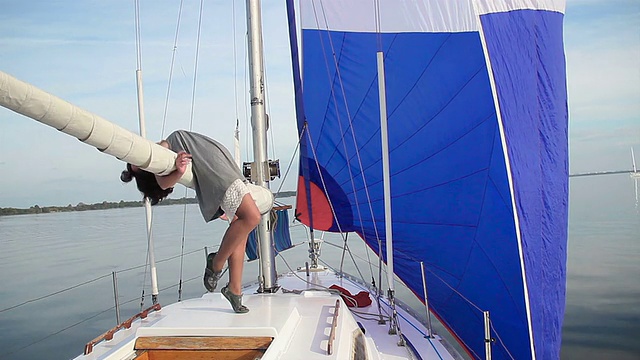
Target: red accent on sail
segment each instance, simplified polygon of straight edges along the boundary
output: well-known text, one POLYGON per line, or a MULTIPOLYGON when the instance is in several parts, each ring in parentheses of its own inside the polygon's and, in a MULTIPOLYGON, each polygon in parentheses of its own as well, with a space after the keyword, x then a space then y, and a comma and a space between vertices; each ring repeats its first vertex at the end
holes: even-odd
MULTIPOLYGON (((311 190, 311 199, 314 225, 314 229, 319 230, 329 230, 333 224, 333 217, 328 200, 324 193, 318 186, 309 181, 311 190)), ((296 206, 296 216, 298 220, 309 226, 310 225, 306 194, 305 182, 303 177, 300 175, 298 182, 298 186, 296 206)))

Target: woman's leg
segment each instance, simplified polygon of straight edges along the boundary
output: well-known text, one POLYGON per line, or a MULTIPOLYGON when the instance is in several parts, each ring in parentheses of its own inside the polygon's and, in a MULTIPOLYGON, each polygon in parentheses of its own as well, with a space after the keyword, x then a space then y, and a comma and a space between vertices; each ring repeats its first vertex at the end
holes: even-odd
POLYGON ((239 295, 241 291, 243 264, 244 266, 244 256, 247 239, 249 234, 260 222, 261 216, 257 207, 253 199, 250 194, 245 194, 236 212, 237 219, 231 223, 224 235, 219 250, 213 260, 213 271, 219 271, 224 267, 224 263, 228 260, 229 264, 229 288, 232 293, 239 295))
POLYGON ((228 287, 233 294, 240 295, 241 293, 242 278, 243 272, 245 250, 246 248, 246 239, 243 246, 239 246, 235 249, 231 255, 228 260, 229 268, 229 283, 228 287))

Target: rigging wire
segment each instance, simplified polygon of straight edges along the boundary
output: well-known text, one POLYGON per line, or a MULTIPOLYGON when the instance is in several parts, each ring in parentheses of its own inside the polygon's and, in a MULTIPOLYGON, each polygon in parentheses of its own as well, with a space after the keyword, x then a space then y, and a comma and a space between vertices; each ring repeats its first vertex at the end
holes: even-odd
MULTIPOLYGON (((47 295, 32 299, 10 307, 0 310, 0 313, 14 309, 18 307, 50 297, 97 281, 113 275, 109 273, 73 286, 63 289, 47 295)), ((68 326, 31 343, 19 349, 13 351, 2 355, 7 355, 31 346, 36 344, 49 338, 88 321, 115 308, 115 305, 109 308, 89 317, 68 326)), ((200 253, 203 249, 195 249, 184 254, 168 257, 157 261, 157 263, 162 263, 173 260, 184 255, 191 255, 196 253, 200 253)), ((286 260, 285 256, 283 252, 277 253, 290 271, 298 278, 308 284, 309 282, 297 275, 286 260)), ((446 283, 443 279, 436 275, 436 277, 465 300, 479 311, 483 311, 479 307, 471 302, 456 291, 454 287, 446 283)), ((147 265, 137 265, 117 271, 115 273, 121 273, 135 270, 147 267, 147 265)), ((325 240, 325 243, 336 248, 343 248, 340 244, 325 240)), ((492 324, 492 329, 499 341, 505 349, 508 352, 495 328, 494 329, 492 324)), ((174 284, 158 289, 162 292, 180 285, 174 284)), ((183 283, 191 282, 200 278, 200 275, 184 280, 183 283)), ((380 309, 386 314, 382 317, 386 319, 390 316, 384 307, 380 309)), ((136 300, 136 298, 121 303, 121 305, 126 305, 136 300)), ((363 261, 363 258, 354 254, 355 257, 363 261)), ((334 269, 325 262, 321 260, 326 266, 334 269)), ((351 310, 357 317, 356 311, 351 310)), ((329 289, 329 291, 333 293, 333 290, 329 289)), ((317 290, 325 290, 326 289, 315 289, 317 290)), ((305 226, 303 225, 294 225, 297 226, 305 226)), ((429 272, 433 273, 430 269, 429 272)))
MULTIPOLYGON (((279 255, 285 265, 296 278, 309 285, 315 286, 315 288, 307 288, 303 291, 325 291, 335 295, 343 297, 349 300, 354 303, 357 303, 357 300, 353 297, 343 293, 337 290, 329 288, 325 286, 315 283, 313 283, 299 276, 296 271, 294 271, 281 253, 279 255)), ((376 321, 381 317, 374 314, 370 314, 355 310, 356 309, 349 309, 350 312, 355 316, 361 319, 369 321, 376 321), (373 315, 371 316, 365 316, 367 315, 373 315)), ((283 288, 283 293, 300 293, 304 290, 292 290, 283 288)), ((390 317, 384 308, 380 310, 386 313, 382 317, 388 320, 390 317)), ((323 260, 322 262, 327 265, 323 260)))
MULTIPOLYGON (((360 277, 364 282, 364 277, 357 264, 350 249, 347 244, 347 237, 345 233, 341 230, 339 221, 338 221, 335 210, 328 194, 327 194, 327 199, 331 208, 331 211, 334 218, 339 229, 340 234, 343 238, 344 245, 343 250, 346 250, 349 254, 360 277)), ((317 160, 317 156, 315 153, 312 140, 307 126, 305 125, 300 135, 298 143, 296 149, 296 153, 302 138, 306 132, 309 139, 311 145, 310 147, 314 153, 314 156, 317 160)), ((324 179, 321 172, 319 171, 323 187, 326 193, 326 184, 324 183, 324 179)), ((291 161, 287 170, 287 174, 292 163, 291 161)), ((280 185, 282 187, 284 180, 284 178, 280 185)), ((318 162, 316 160, 316 165, 319 166, 318 162)), ((339 272, 342 273, 342 267, 339 272)), ((285 178, 286 180, 286 173, 285 178)))
MULTIPOLYGON (((0 355, 10 355, 30 347, 77 326, 86 322, 115 309, 114 305, 95 314, 83 319, 45 336, 19 348, 11 350, 11 351, 1 354, 0 355)), ((120 303, 120 305, 126 305, 131 303, 139 299, 136 297, 124 302, 120 303)), ((178 284, 175 284, 159 289, 159 292, 169 289, 173 287, 178 286, 178 284)), ((108 274, 88 282, 91 282, 103 278, 111 276, 111 274, 108 274)), ((196 276, 184 282, 189 282, 200 278, 200 276, 196 276)), ((87 283, 84 283, 74 287, 78 287, 87 283)), ((200 252, 201 248, 196 251, 200 252)), ((143 266, 142 265, 137 267, 139 268, 143 266)), ((72 289, 70 288, 65 290, 72 289)))
MULTIPOLYGON (((141 71, 142 67, 141 35, 140 16, 140 7, 139 0, 134 0, 134 13, 136 60, 136 72, 141 71)), ((147 241, 147 249, 146 253, 144 273, 142 281, 140 301, 141 310, 144 306, 145 292, 144 285, 146 282, 148 268, 152 265, 149 264, 150 254, 150 241, 147 241)), ((150 225, 148 229, 148 239, 151 239, 151 232, 153 220, 152 215, 148 220, 150 225)), ((139 114, 140 117, 143 118, 143 114, 139 114)), ((139 111, 142 111, 141 107, 139 107, 139 111)), ((143 124, 141 121, 141 129, 143 124)), ((149 206, 147 203, 145 207, 149 206)), ((147 216, 150 214, 148 211, 147 216)), ((145 200, 146 203, 149 200, 145 200)))
MULTIPOLYGON (((237 42, 238 44, 237 34, 236 16, 237 16, 235 5, 236 1, 232 1, 232 26, 233 48, 233 63, 234 71, 233 69, 234 77, 234 99, 235 107, 236 127, 234 133, 234 147, 237 146, 238 147, 237 151, 240 152, 240 142, 239 138, 240 134, 240 118, 240 113, 238 91, 238 82, 239 80, 237 66, 237 42)), ((243 170, 243 166, 242 153, 236 161, 239 166, 241 171, 243 170)))
POLYGON ((514 357, 509 350, 506 345, 502 340, 499 334, 494 327, 494 323, 490 321, 490 326, 499 342, 504 350, 508 353, 507 354, 512 360, 515 359, 514 357))
POLYGON ((299 135, 297 144, 292 155, 284 175, 275 194, 275 195, 279 194, 288 176, 300 147, 302 136, 303 138, 304 132, 304 128, 302 134, 299 135))
MULTIPOLYGON (((443 279, 428 268, 425 268, 432 274, 445 285, 451 289, 455 293, 466 302, 474 308, 481 313, 483 313, 483 311, 480 307, 464 296, 451 285, 449 284, 443 279)), ((490 324, 494 332, 500 341, 502 346, 507 352, 512 359, 514 359, 504 344, 495 328, 493 327, 493 323, 490 324)), ((341 245, 336 244, 326 241, 325 242, 329 245, 339 248, 341 248, 341 245)), ((405 259, 417 261, 415 259, 409 258, 405 259)), ((360 259, 364 261, 365 260, 357 256, 360 259)))
MULTIPOLYGON (((336 57, 335 48, 331 36, 328 39, 338 83, 342 94, 342 98, 347 114, 349 126, 354 144, 363 183, 375 235, 375 239, 378 244, 378 254, 380 266, 379 279, 379 284, 378 288, 382 289, 382 244, 377 227, 365 176, 358 147, 350 110, 347 102, 342 78, 336 57)), ((357 192, 351 167, 348 162, 350 157, 347 150, 341 118, 338 112, 336 95, 332 87, 331 92, 336 113, 336 118, 340 127, 341 140, 347 161, 346 166, 349 172, 349 178, 351 182, 354 198, 357 205, 359 203, 357 192)), ((360 223, 362 236, 366 238, 365 234, 360 206, 356 206, 360 223)), ((322 1, 320 0, 321 14, 324 20, 326 30, 329 31, 328 22, 322 1)), ((315 3, 313 3, 314 16, 316 20, 316 24, 320 29, 320 23, 315 3)), ((326 52, 323 51, 327 72, 329 68, 329 60, 327 59, 326 52)), ((320 37, 321 47, 325 49, 324 40, 320 37)))
MULTIPOLYGON (((183 206, 182 232, 181 237, 180 263, 179 270, 179 278, 178 297, 178 301, 182 301, 182 286, 183 282, 184 262, 184 254, 186 238, 185 233, 186 235, 186 223, 187 205, 186 202, 183 206)), ((187 188, 185 188, 185 199, 187 194, 187 188)))
MULTIPOLYGON (((93 319, 115 308, 115 306, 110 308, 102 311, 92 316, 79 321, 57 331, 53 333, 47 335, 41 338, 21 347, 16 349, 15 349, 0 355, 10 355, 30 347, 41 342, 46 340, 67 330, 93 319)), ((131 301, 134 301, 138 298, 136 298, 131 301)))
MULTIPOLYGON (((200 47, 201 41, 202 21, 204 9, 204 0, 201 0, 199 9, 197 29, 196 44, 194 58, 194 69, 192 83, 192 89, 189 124, 189 131, 193 130, 193 125, 195 114, 195 102, 197 85, 199 58, 200 47)), ((182 291, 184 259, 184 252, 186 240, 186 222, 187 206, 186 202, 183 206, 182 233, 181 240, 180 266, 179 277, 178 297, 178 301, 181 301, 182 297, 182 291)), ((188 188, 185 186, 184 194, 184 198, 186 198, 188 194, 188 188)))
POLYGON ((232 5, 232 23, 233 45, 233 55, 234 77, 234 94, 235 112, 237 124, 239 121, 239 109, 238 94, 237 83, 238 79, 237 74, 237 46, 236 41, 237 43, 236 24, 236 18, 235 1, 231 1, 232 5))
POLYGON ((113 275, 111 274, 107 274, 102 276, 86 281, 82 283, 71 286, 54 292, 49 294, 38 297, 33 299, 27 300, 15 305, 13 305, 3 309, 0 309, 0 313, 2 313, 37 301, 43 300, 50 297, 66 292, 97 281, 113 275))
POLYGON ((170 64, 168 83, 167 88, 164 107, 162 119, 161 134, 161 138, 164 139, 165 131, 165 127, 167 119, 168 108, 170 97, 173 75, 176 55, 178 47, 178 35, 179 37, 184 0, 181 0, 179 7, 174 38, 172 53, 170 64))
MULTIPOLYGON (((334 219, 339 232, 343 240, 345 248, 346 246, 346 238, 345 234, 342 229, 339 221, 336 214, 335 208, 327 191, 327 187, 318 161, 315 161, 320 178, 323 188, 325 192, 327 201, 329 205, 334 219)), ((310 132, 308 128, 307 124, 305 124, 306 131, 308 140, 310 145, 312 145, 308 147, 311 148, 314 158, 318 159, 310 132)), ((356 263, 356 269, 363 280, 364 277, 356 263)))
POLYGON ((200 3, 198 19, 196 41, 196 47, 194 57, 194 66, 192 84, 191 104, 189 124, 189 130, 193 130, 193 123, 195 115, 195 100, 196 94, 198 73, 200 45, 201 41, 202 23, 204 3, 204 0, 201 0, 200 3))
MULTIPOLYGON (((144 309, 145 289, 146 279, 147 275, 147 271, 149 271, 150 264, 149 263, 149 254, 150 250, 149 243, 147 240, 147 245, 146 252, 147 256, 145 258, 145 263, 142 282, 141 283, 140 309, 141 311, 144 309)), ((152 229, 153 227, 153 216, 151 219, 151 226, 148 228, 152 229)))
MULTIPOLYGON (((275 144, 274 132, 271 126, 272 123, 270 114, 271 112, 270 100, 268 82, 268 68, 267 61, 265 56, 266 52, 264 50, 262 54, 263 70, 263 82, 265 97, 265 104, 266 118, 267 132, 270 139, 269 143, 271 146, 272 157, 273 159, 277 158, 275 144)), ((263 40, 263 48, 264 46, 264 38, 263 40)))
MULTIPOLYGON (((331 293, 335 295, 343 295, 355 303, 357 303, 356 299, 352 297, 342 293, 341 292, 319 284, 310 282, 310 281, 305 279, 298 275, 298 273, 292 269, 292 268, 286 260, 282 253, 278 253, 278 255, 283 261, 290 272, 292 274, 301 281, 309 285, 315 286, 317 288, 305 289, 305 291, 313 290, 320 291, 326 291, 331 293)), ((272 242, 272 246, 275 251, 275 246, 272 242)), ((292 290, 287 290, 290 291, 292 290)))
MULTIPOLYGON (((115 305, 108 308, 97 313, 65 327, 59 330, 49 334, 24 346, 5 353, 1 353, 2 356, 9 355, 25 349, 79 325, 95 318, 107 312, 115 309, 115 305)), ((112 277, 112 272, 87 281, 59 290, 49 294, 25 301, 21 303, 0 310, 0 313, 18 308, 19 307, 57 295, 68 291, 73 290, 106 278, 112 277)), ((116 271, 116 273, 120 273, 148 267, 148 262, 147 264, 135 266, 116 271)), ((156 262, 161 263, 176 259, 180 256, 174 256, 162 259, 156 262)), ((118 304, 123 305, 130 304, 138 299, 138 297, 134 298, 118 304)), ((180 284, 175 284, 158 290, 161 292, 179 285, 180 284)), ((187 255, 202 251, 202 249, 197 249, 186 253, 187 255)), ((184 281, 189 282, 200 278, 200 275, 184 281)))

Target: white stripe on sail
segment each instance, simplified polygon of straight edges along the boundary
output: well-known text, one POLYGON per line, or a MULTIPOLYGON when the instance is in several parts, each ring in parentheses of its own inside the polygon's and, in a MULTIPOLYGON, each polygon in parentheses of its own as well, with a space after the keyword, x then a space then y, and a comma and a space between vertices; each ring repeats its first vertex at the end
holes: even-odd
MULTIPOLYGON (((175 168, 176 153, 129 131, 98 116, 0 71, 0 105, 35 120, 55 128, 60 131, 75 137, 81 141, 95 147, 101 151, 119 159, 160 175, 170 174, 175 168)), ((187 170, 179 183, 192 188, 193 177, 190 163, 187 170)))
POLYGON ((527 315, 528 333, 532 360, 536 360, 535 344, 534 344, 529 293, 525 267, 519 216, 515 196, 515 191, 510 160, 507 147, 506 138, 502 116, 499 103, 495 80, 491 63, 487 48, 486 39, 481 25, 479 28, 480 36, 490 82, 499 129, 508 182, 509 186, 512 210, 514 219, 515 233, 517 241, 521 271, 521 280, 522 278, 526 315, 527 315))
POLYGON ((477 31, 477 26, 471 0, 433 0, 429 1, 401 0, 302 0, 300 8, 301 16, 301 25, 303 29, 312 29, 355 32, 378 32, 386 33, 409 32, 462 32, 477 31), (380 29, 376 28, 376 7, 379 3, 380 29))
POLYGON ((566 0, 475 0, 478 11, 480 15, 492 13, 506 12, 510 11, 527 9, 536 10, 543 10, 559 12, 564 14, 566 5, 566 0))
POLYGON ((479 14, 495 13, 526 9, 555 11, 565 13, 566 0, 435 0, 427 1, 405 0, 301 0, 300 12, 302 29, 328 30, 335 31, 396 33, 401 32, 466 32, 478 30, 477 19, 474 14, 474 2, 479 14), (376 25, 376 7, 379 3, 380 29, 376 25))

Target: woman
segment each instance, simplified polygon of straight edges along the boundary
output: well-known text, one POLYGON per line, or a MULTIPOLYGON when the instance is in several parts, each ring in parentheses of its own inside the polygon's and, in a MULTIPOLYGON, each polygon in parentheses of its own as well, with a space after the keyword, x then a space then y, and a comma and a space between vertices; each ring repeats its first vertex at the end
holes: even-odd
POLYGON ((232 221, 225 233, 217 253, 209 254, 204 276, 204 285, 208 291, 213 292, 221 276, 225 261, 229 264, 229 283, 220 291, 230 303, 236 313, 245 313, 250 310, 242 304, 241 288, 245 249, 248 235, 260 222, 261 215, 244 182, 244 178, 229 152, 225 147, 216 141, 200 134, 179 130, 169 135, 166 140, 160 141, 161 145, 178 153, 175 163, 176 170, 165 176, 155 175, 128 163, 127 168, 121 175, 121 181, 128 182, 135 178, 139 190, 150 199, 152 205, 156 204, 171 193, 173 187, 183 175, 188 164, 192 162, 196 195, 203 217, 207 223, 223 215, 232 221))

